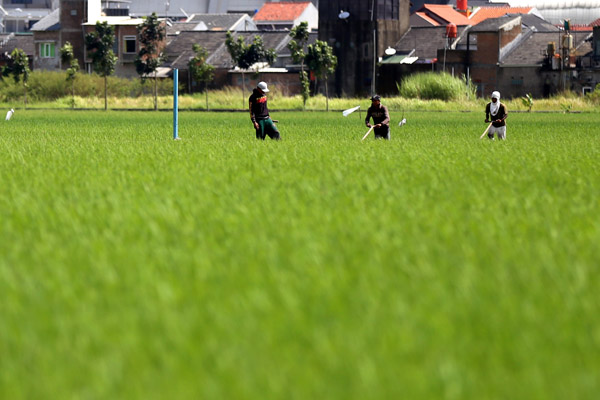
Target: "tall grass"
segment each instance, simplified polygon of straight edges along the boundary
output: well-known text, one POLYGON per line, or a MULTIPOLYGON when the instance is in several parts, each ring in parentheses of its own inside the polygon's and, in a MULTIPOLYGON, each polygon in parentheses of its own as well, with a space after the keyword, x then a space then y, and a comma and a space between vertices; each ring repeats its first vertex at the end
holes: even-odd
MULTIPOLYGON (((32 71, 28 83, 28 102, 41 102, 57 100, 71 95, 70 88, 65 82, 66 76, 64 72, 52 71, 32 71)), ((152 95, 152 83, 148 81, 142 85, 141 79, 130 79, 112 76, 108 80, 108 95, 112 97, 129 97, 134 98, 152 95)), ((78 73, 75 79, 75 95, 81 98, 96 97, 104 97, 104 86, 103 78, 95 74, 78 73)), ((23 96, 22 84, 16 84, 13 79, 4 78, 0 84, 0 102, 15 101, 23 96)), ((163 96, 173 93, 173 84, 171 80, 158 80, 158 93, 163 96)))
POLYGON ((467 84, 464 79, 460 79, 445 72, 439 73, 427 72, 423 73, 414 74, 404 78, 399 86, 400 95, 403 97, 418 99, 452 101, 476 99, 476 87, 469 82, 467 84))
MULTIPOLYGON (((433 92, 442 93, 449 90, 455 94, 462 91, 467 93, 460 100, 427 99, 422 96, 412 97, 403 95, 383 98, 383 103, 392 110, 429 111, 481 111, 489 100, 476 98, 460 79, 451 80, 452 85, 457 85, 456 90, 450 90, 451 86, 443 87, 446 77, 441 77, 440 89, 428 89, 433 92)), ((35 71, 31 74, 28 93, 28 108, 71 108, 71 96, 69 87, 65 83, 65 74, 61 72, 49 72, 35 71)), ((141 83, 140 79, 130 79, 109 77, 108 83, 109 101, 109 109, 153 109, 151 82, 141 83)), ((545 99, 535 99, 535 111, 561 111, 568 103, 573 111, 597 112, 600 101, 600 89, 584 97, 568 92, 545 99)), ((75 108, 84 109, 103 109, 103 82, 101 76, 79 73, 75 83, 75 108)), ((209 109, 247 111, 247 99, 250 95, 249 87, 246 93, 242 93, 242 88, 226 87, 219 90, 208 91, 209 109)), ((275 84, 270 85, 269 107, 274 110, 287 110, 300 111, 304 108, 301 95, 289 96, 275 84)), ((22 108, 23 87, 6 78, 0 84, 0 108, 22 108)), ((363 112, 370 106, 369 98, 331 98, 329 101, 331 110, 339 111, 360 105, 363 112)), ((202 111, 206 108, 204 94, 185 95, 180 93, 179 102, 180 109, 202 111)), ((159 108, 168 109, 172 107, 172 79, 159 80, 159 108)), ((324 111, 326 107, 326 98, 322 95, 316 95, 309 98, 306 104, 306 111, 324 111)), ((502 99, 510 111, 527 111, 527 107, 518 99, 502 99)), ((421 90, 413 86, 416 94, 421 90)), ((434 74, 433 78, 439 78, 440 74, 434 74)))

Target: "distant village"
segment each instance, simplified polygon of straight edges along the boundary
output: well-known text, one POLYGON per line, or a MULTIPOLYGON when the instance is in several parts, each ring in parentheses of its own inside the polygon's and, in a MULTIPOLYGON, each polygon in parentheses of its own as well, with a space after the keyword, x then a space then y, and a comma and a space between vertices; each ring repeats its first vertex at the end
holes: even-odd
POLYGON ((329 43, 338 59, 338 66, 330 78, 330 96, 366 96, 376 92, 384 95, 397 94, 397 85, 408 75, 424 71, 445 72, 472 82, 479 96, 488 96, 492 90, 499 90, 508 98, 530 94, 534 97, 545 97, 566 90, 581 94, 593 91, 600 82, 600 1, 520 0, 380 0, 290 1, 234 0, 3 0, 0 9, 0 66, 15 47, 21 49, 29 56, 30 70, 61 71, 60 49, 67 41, 71 43, 82 70, 91 73, 91 61, 85 52, 84 35, 94 29, 97 20, 114 26, 116 39, 113 50, 118 57, 115 76, 139 78, 133 63, 140 49, 137 28, 146 16, 156 13, 166 27, 165 60, 158 70, 158 78, 169 79, 176 68, 184 92, 192 93, 201 90, 202 85, 192 79, 188 70, 188 61, 194 56, 193 45, 198 44, 208 51, 208 63, 215 67, 215 77, 209 89, 254 84, 258 79, 268 81, 286 95, 300 94, 299 65, 294 63, 288 48, 290 29, 306 21, 310 30, 309 44, 318 39, 329 43), (226 32, 241 35, 249 41, 256 35, 261 36, 266 47, 275 50, 278 59, 272 64, 261 63, 243 71, 236 67, 225 46, 226 32))

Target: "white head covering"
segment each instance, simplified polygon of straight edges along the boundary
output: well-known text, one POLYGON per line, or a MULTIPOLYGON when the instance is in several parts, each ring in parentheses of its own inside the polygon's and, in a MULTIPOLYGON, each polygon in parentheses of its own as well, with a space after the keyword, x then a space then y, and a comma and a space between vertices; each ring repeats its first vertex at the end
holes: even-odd
POLYGON ((492 116, 495 116, 497 113, 499 109, 500 105, 500 92, 496 91, 494 91, 491 96, 492 98, 496 98, 498 100, 495 102, 491 102, 490 105, 490 112, 492 116))
POLYGON ((257 88, 259 88, 262 92, 266 93, 270 91, 269 90, 266 83, 261 81, 257 84, 257 88))

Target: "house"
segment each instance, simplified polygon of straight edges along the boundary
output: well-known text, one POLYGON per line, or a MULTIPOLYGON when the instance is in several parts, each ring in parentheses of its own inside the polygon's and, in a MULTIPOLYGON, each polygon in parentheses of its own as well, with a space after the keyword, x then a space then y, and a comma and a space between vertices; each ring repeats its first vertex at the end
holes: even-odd
POLYGON ((6 65, 7 59, 15 48, 23 50, 29 59, 29 68, 33 69, 33 61, 34 49, 32 37, 33 37, 31 33, 10 33, 8 34, 0 34, 0 65, 6 65))
MULTIPOLYGON (((498 18, 488 19, 473 27, 462 38, 454 49, 446 50, 445 55, 446 68, 453 68, 455 72, 467 75, 477 86, 479 96, 486 96, 494 90, 500 90, 505 98, 518 97, 530 92, 535 97, 547 96, 558 91, 568 89, 576 90, 581 84, 577 83, 581 68, 577 63, 577 49, 581 48, 592 35, 588 32, 564 32, 534 15, 508 15, 498 18)), ((438 58, 442 56, 444 50, 438 49, 438 58)))
POLYGON ((60 69, 60 57, 59 50, 62 45, 59 40, 60 32, 60 8, 57 8, 47 16, 32 26, 31 30, 33 34, 35 50, 32 60, 34 69, 42 69, 49 70, 60 69))
POLYGON ((127 14, 127 10, 122 12, 111 3, 105 3, 105 7, 102 11, 105 15, 101 15, 101 8, 100 0, 91 1, 81 0, 60 0, 59 7, 32 27, 34 47, 33 62, 34 69, 58 70, 62 68, 60 60, 60 49, 68 40, 73 46, 74 54, 82 68, 88 72, 92 72, 91 60, 86 56, 84 38, 86 34, 94 30, 96 21, 105 22, 115 27, 115 43, 113 49, 118 58, 115 68, 115 75, 126 77, 137 77, 134 62, 139 50, 137 28, 144 20, 140 18, 132 18, 113 14, 127 14))
POLYGON ((29 32, 32 25, 47 15, 52 11, 52 1, 48 0, 3 0, 0 9, 0 32, 7 33, 29 32))
POLYGON ((273 3, 265 3, 252 18, 259 30, 289 30, 303 22, 308 22, 308 30, 314 30, 318 28, 318 9, 310 2, 277 2, 273 3))
MULTIPOLYGON (((193 14, 220 14, 243 13, 253 15, 266 3, 270 3, 270 0, 171 0, 167 1, 163 0, 129 0, 129 15, 136 17, 146 16, 154 12, 160 17, 178 20, 189 18, 193 14)), ((300 1, 304 2, 307 0, 287 0, 296 2, 300 1)), ((313 0, 314 5, 318 5, 318 0, 313 0)))
MULTIPOLYGON (((141 18, 101 16, 90 20, 83 24, 85 35, 95 30, 95 26, 97 22, 105 22, 114 27, 115 41, 113 47, 113 51, 117 57, 117 62, 115 66, 115 75, 123 77, 135 78, 139 76, 134 63, 140 50, 138 36, 137 27, 145 21, 141 18)), ((92 61, 87 52, 84 61, 85 70, 88 72, 93 72, 92 61)), ((165 40, 158 48, 166 48, 166 37, 165 40)), ((164 19, 161 24, 165 24, 164 19)))
MULTIPOLYGON (((265 79, 286 94, 295 94, 300 93, 300 87, 298 75, 299 66, 293 64, 287 45, 290 40, 289 32, 281 31, 257 32, 240 32, 235 36, 240 35, 249 43, 257 34, 261 37, 266 48, 273 48, 279 56, 272 66, 260 64, 250 68, 244 75, 244 81, 242 81, 242 71, 235 66, 225 45, 226 32, 214 31, 183 31, 170 42, 166 50, 168 60, 164 66, 179 69, 179 80, 189 93, 202 89, 199 83, 195 82, 189 74, 188 61, 195 56, 191 46, 198 43, 210 53, 207 62, 215 67, 215 77, 208 87, 215 88, 227 86, 233 86, 240 87, 244 84, 248 88, 257 83, 259 79, 265 79), (257 78, 256 70, 261 78, 257 78)), ((314 43, 317 37, 316 33, 312 33, 309 40, 309 44, 314 43)))

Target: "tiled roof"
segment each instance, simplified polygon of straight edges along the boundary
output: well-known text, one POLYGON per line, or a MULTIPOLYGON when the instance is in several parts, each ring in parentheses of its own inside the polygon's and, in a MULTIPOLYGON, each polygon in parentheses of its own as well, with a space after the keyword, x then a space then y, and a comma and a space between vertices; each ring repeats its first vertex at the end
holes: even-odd
POLYGON ((439 26, 440 24, 433 19, 429 17, 426 13, 422 12, 416 12, 415 14, 429 23, 434 26, 439 26))
POLYGON ((218 48, 224 44, 226 37, 226 32, 194 31, 182 31, 179 35, 171 41, 166 50, 168 61, 171 67, 176 68, 187 69, 187 63, 194 55, 192 48, 194 44, 199 44, 207 50, 209 54, 213 54, 218 48))
POLYGON ((0 49, 0 53, 10 53, 16 48, 22 49, 28 57, 33 57, 34 53, 34 48, 33 33, 16 33, 14 34, 10 34, 2 43, 0 49))
POLYGON ((587 56, 585 55, 592 56, 593 54, 593 49, 591 41, 584 41, 581 45, 576 48, 576 55, 579 56, 587 56))
POLYGON ((558 32, 559 30, 558 28, 550 23, 544 19, 534 14, 525 14, 521 16, 521 21, 523 25, 530 28, 534 28, 538 32, 558 32))
POLYGON ((470 25, 476 25, 483 21, 487 19, 500 17, 507 14, 528 14, 533 9, 530 7, 479 7, 470 17, 470 25))
POLYGON ((469 19, 464 15, 454 10, 452 6, 447 5, 425 4, 419 11, 435 17, 436 16, 441 19, 445 21, 445 23, 453 23, 457 25, 472 25, 469 19))
POLYGON ((190 31, 194 29, 194 27, 196 27, 198 23, 196 22, 172 22, 169 24, 167 24, 167 35, 169 36, 173 35, 177 35, 181 32, 186 31, 190 31))
POLYGON ((570 26, 570 30, 572 31, 585 32, 592 32, 593 30, 593 26, 589 25, 582 25, 574 24, 570 26))
POLYGON ((196 14, 187 22, 196 22, 196 24, 202 22, 206 25, 208 30, 219 31, 219 30, 224 31, 230 30, 235 24, 247 14, 241 13, 237 13, 235 14, 196 14))
POLYGON ((37 22, 31 27, 30 31, 55 31, 60 30, 60 26, 59 15, 60 9, 58 8, 37 22))
POLYGON ((593 27, 596 26, 600 26, 600 18, 597 19, 589 24, 589 25, 593 27))
POLYGON ((501 26, 513 21, 518 18, 522 20, 518 21, 521 22, 523 21, 519 15, 505 15, 500 17, 487 19, 477 24, 476 26, 472 27, 471 32, 495 32, 499 30, 501 26))
MULTIPOLYGON (((171 43, 167 48, 168 65, 173 68, 187 69, 187 62, 194 56, 192 48, 193 44, 198 44, 207 49, 209 56, 207 60, 209 64, 213 65, 217 68, 233 68, 233 62, 225 46, 226 32, 210 31, 183 31, 171 43)), ((236 37, 241 34, 245 39, 247 43, 251 42, 255 35, 261 35, 265 48, 274 48, 279 57, 284 57, 289 56, 289 51, 287 48, 287 44, 291 38, 288 32, 278 32, 274 31, 270 32, 260 31, 262 32, 241 32, 234 35, 236 37)), ((313 44, 317 37, 317 33, 309 34, 309 44, 313 44)))
MULTIPOLYGON (((437 50, 445 48, 446 40, 445 36, 446 30, 446 26, 431 26, 429 27, 411 27, 396 44, 394 47, 398 52, 409 54, 414 48, 415 52, 411 55, 424 59, 431 59, 437 57, 437 50)), ((458 27, 458 35, 459 37, 466 27, 458 27)))
POLYGON ((265 3, 253 17, 254 21, 258 22, 265 21, 293 21, 300 17, 310 2, 291 3, 285 2, 278 2, 276 3, 265 3))
MULTIPOLYGON (((534 32, 503 60, 502 59, 502 64, 507 65, 541 65, 545 58, 544 52, 547 48, 549 42, 557 42, 558 37, 555 33, 541 32, 534 32)), ((574 39, 574 46, 579 47, 585 40, 588 35, 577 35, 574 39)))

